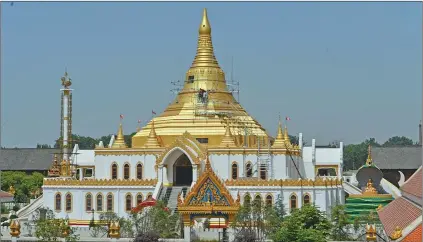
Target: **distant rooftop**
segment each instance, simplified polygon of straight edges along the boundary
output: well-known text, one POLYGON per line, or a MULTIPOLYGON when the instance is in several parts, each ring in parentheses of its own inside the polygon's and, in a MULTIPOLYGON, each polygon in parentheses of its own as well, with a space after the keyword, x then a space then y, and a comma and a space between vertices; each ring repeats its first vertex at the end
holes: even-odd
POLYGON ((381 169, 417 169, 421 166, 422 162, 422 146, 410 146, 408 147, 372 147, 372 158, 375 165, 381 169))
POLYGON ((49 149, 31 148, 1 148, 0 165, 0 170, 11 170, 22 171, 29 170, 44 171, 49 169, 52 163, 54 153, 60 153, 61 151, 60 149, 48 148, 49 149))

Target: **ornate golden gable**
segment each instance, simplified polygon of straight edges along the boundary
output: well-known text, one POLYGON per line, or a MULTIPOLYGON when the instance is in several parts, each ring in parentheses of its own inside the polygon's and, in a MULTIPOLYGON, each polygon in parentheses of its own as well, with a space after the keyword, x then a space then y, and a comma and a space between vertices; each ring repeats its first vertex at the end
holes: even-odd
POLYGON ((192 215, 207 215, 211 216, 219 214, 223 214, 228 216, 228 222, 233 221, 235 215, 239 209, 240 205, 240 199, 234 200, 232 196, 224 184, 211 168, 210 162, 207 156, 205 169, 194 186, 184 199, 178 199, 178 212, 183 215, 184 224, 190 224, 191 222, 192 215))

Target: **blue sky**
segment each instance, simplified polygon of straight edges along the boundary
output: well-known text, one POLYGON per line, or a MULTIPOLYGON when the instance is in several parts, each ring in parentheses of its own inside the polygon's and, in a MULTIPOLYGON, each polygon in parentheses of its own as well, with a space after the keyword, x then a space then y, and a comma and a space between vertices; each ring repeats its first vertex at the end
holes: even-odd
POLYGON ((240 81, 240 102, 270 133, 275 134, 279 114, 292 117, 288 125, 290 133, 302 132, 307 141, 315 137, 318 144, 325 144, 336 139, 352 144, 373 136, 381 142, 394 135, 403 135, 418 140, 418 123, 422 115, 422 62, 421 3, 289 3, 285 2, 261 3, 163 3, 141 2, 111 3, 16 3, 12 6, 2 2, 2 74, 1 102, 2 106, 2 147, 34 147, 38 143, 52 144, 59 134, 60 102, 60 79, 66 67, 73 80, 74 95, 73 110, 74 133, 95 137, 117 132, 120 112, 125 115, 124 125, 125 133, 134 132, 138 119, 146 120, 151 117, 151 109, 161 113, 173 98, 171 81, 183 78, 195 55, 198 28, 204 6, 208 9, 216 56, 226 73, 230 77, 232 55, 234 59, 234 78, 240 81))

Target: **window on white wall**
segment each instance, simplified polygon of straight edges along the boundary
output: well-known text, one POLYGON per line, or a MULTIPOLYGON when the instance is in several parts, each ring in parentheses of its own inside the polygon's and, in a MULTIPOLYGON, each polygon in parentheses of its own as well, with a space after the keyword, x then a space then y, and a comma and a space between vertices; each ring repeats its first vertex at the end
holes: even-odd
POLYGON ((112 194, 108 194, 107 197, 107 203, 106 207, 107 205, 107 210, 108 212, 113 211, 113 196, 112 194))
POLYGON ((118 173, 117 168, 118 170, 117 164, 112 164, 111 171, 111 175, 112 179, 117 179, 117 171, 118 173))
POLYGON ((137 178, 138 179, 142 179, 143 175, 142 176, 143 169, 142 164, 137 164, 136 170, 137 178))
POLYGON ((238 178, 238 165, 235 163, 233 163, 232 166, 232 179, 235 180, 238 178))
POLYGON ((125 205, 126 203, 125 209, 127 212, 131 211, 132 207, 132 196, 131 194, 127 194, 126 196, 126 200, 125 205))
POLYGON ((55 209, 56 211, 60 211, 61 209, 61 194, 59 193, 57 193, 55 197, 55 209))
POLYGON ((88 212, 92 210, 92 197, 91 193, 88 193, 86 196, 86 203, 85 210, 88 212))
POLYGON ((252 165, 249 161, 246 165, 246 177, 252 177, 252 165))
POLYGON ((97 211, 103 211, 103 198, 102 194, 98 194, 97 197, 96 202, 97 200, 97 211))
POLYGON ((130 168, 129 164, 125 164, 124 167, 124 179, 126 179, 126 180, 130 178, 130 168))

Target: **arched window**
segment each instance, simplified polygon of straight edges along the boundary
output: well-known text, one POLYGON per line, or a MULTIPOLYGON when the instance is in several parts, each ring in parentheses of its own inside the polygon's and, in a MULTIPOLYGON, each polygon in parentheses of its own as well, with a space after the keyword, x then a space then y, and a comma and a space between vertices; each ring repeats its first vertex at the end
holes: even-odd
POLYGON ((126 207, 125 205, 125 209, 128 213, 128 211, 131 211, 132 207, 132 196, 131 194, 127 194, 126 197, 125 201, 126 201, 125 203, 126 207))
POLYGON ((108 212, 113 211, 113 196, 112 194, 108 194, 107 197, 107 202, 106 206, 107 206, 106 208, 108 212))
POLYGON ((87 211, 91 211, 92 209, 92 197, 91 193, 87 193, 86 197, 85 198, 85 210, 87 211))
POLYGON ((118 169, 117 164, 112 164, 111 171, 112 180, 113 179, 117 179, 118 175, 118 173, 117 175, 118 169))
POLYGON ((152 197, 152 195, 153 194, 149 193, 148 192, 147 199, 151 199, 152 197))
POLYGON ((138 204, 142 203, 143 199, 143 197, 141 193, 139 193, 139 195, 138 193, 136 198, 137 204, 135 205, 140 205, 138 204))
POLYGON ((65 211, 67 212, 71 212, 72 210, 72 195, 70 193, 66 194, 66 196, 65 201, 66 199, 65 206, 65 211))
POLYGON ((98 194, 96 200, 97 207, 97 211, 103 211, 103 198, 102 194, 98 194))
POLYGON ((124 167, 124 172, 123 170, 124 175, 124 179, 127 179, 125 180, 129 179, 130 175, 130 168, 129 164, 125 164, 124 167))
POLYGON ((264 180, 266 180, 267 176, 267 172, 266 165, 261 165, 260 168, 260 178, 264 180))
POLYGON ((262 199, 261 195, 257 194, 255 197, 254 202, 258 207, 261 207, 262 203, 262 199))
POLYGON ((138 179, 142 179, 142 168, 143 170, 142 164, 137 164, 136 170, 137 178, 138 179))
POLYGON ((250 206, 251 202, 251 196, 247 193, 244 197, 244 205, 245 207, 250 206))
POLYGON ((290 209, 292 210, 297 208, 297 196, 294 194, 293 193, 290 197, 290 209))
POLYGON ((235 163, 233 163, 232 166, 232 179, 235 180, 238 178, 238 165, 235 163))
POLYGON ((59 193, 58 192, 55 196, 55 209, 56 211, 60 211, 61 209, 61 194, 59 193))
POLYGON ((310 204, 310 196, 307 194, 305 194, 303 198, 303 204, 305 205, 310 204))
POLYGON ((246 165, 246 177, 252 177, 252 165, 249 161, 246 165))
POLYGON ((273 198, 270 194, 266 196, 266 206, 272 206, 273 204, 273 198))

